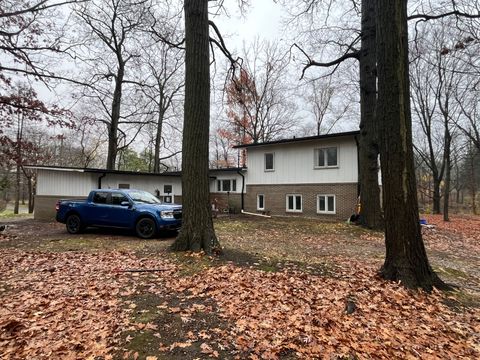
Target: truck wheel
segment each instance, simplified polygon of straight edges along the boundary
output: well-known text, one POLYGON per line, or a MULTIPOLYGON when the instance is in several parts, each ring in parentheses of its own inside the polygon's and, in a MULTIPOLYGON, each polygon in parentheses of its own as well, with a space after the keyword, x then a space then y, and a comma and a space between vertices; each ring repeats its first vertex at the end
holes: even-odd
POLYGON ((156 225, 154 220, 150 218, 141 218, 137 223, 135 228, 137 236, 144 239, 149 239, 153 237, 156 233, 156 225))
POLYGON ((83 226, 80 217, 76 214, 72 214, 67 217, 66 222, 66 227, 67 231, 71 234, 76 234, 80 233, 83 229, 83 226))

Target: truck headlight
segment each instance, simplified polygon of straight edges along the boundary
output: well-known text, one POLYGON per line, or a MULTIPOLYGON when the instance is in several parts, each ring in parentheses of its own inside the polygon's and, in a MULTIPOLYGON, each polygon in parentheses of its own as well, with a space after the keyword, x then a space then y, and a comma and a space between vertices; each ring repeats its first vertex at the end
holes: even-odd
POLYGON ((163 219, 174 219, 174 216, 173 211, 168 210, 166 211, 161 211, 160 214, 163 219))

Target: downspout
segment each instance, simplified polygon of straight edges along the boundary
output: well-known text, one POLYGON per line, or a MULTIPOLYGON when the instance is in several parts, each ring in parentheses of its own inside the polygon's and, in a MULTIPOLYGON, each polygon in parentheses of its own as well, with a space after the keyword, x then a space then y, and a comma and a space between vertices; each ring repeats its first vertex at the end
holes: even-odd
POLYGON ((245 177, 241 172, 241 170, 237 170, 237 172, 242 178, 242 182, 241 199, 241 212, 243 212, 244 208, 244 193, 245 181, 245 177))
POLYGON ((98 182, 98 189, 101 189, 102 187, 102 178, 104 178, 105 177, 107 173, 103 173, 100 177, 99 175, 98 182))
POLYGON ((359 143, 358 138, 355 134, 354 138, 356 143, 357 151, 357 196, 360 196, 361 187, 360 180, 360 160, 359 147, 359 143))

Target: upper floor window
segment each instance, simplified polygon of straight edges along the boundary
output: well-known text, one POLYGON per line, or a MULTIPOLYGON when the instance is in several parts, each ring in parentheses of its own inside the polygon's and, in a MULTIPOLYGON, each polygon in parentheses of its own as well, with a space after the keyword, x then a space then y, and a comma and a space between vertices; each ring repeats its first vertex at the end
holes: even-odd
POLYGON ((337 147, 328 147, 324 148, 321 148, 315 149, 315 165, 314 163, 315 168, 336 167, 338 166, 338 158, 337 154, 338 152, 337 147))
POLYGON ((236 190, 236 179, 223 179, 221 180, 217 180, 217 191, 220 192, 231 192, 231 191, 235 192, 236 190))
POLYGON ((265 153, 265 165, 264 167, 265 171, 274 171, 274 153, 265 153))

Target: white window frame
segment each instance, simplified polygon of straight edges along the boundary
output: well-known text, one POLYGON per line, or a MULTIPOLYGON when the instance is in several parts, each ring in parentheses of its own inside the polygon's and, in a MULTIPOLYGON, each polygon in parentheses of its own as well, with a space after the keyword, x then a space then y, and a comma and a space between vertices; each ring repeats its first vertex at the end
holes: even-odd
POLYGON ((317 197, 317 213, 320 214, 336 214, 336 195, 334 194, 318 194, 317 197), (329 211, 328 208, 328 197, 333 197, 333 198, 334 204, 333 202, 334 207, 333 211, 329 211), (325 197, 325 210, 321 210, 320 207, 320 197, 325 197))
POLYGON ((267 172, 271 172, 275 171, 275 152, 267 152, 265 153, 264 154, 264 171, 267 172), (266 168, 267 162, 266 160, 267 154, 271 154, 272 156, 272 164, 273 168, 272 169, 268 169, 266 168))
POLYGON ((302 194, 286 194, 286 212, 297 213, 302 213, 303 211, 303 198, 302 194), (296 197, 300 197, 300 202, 301 206, 300 209, 289 209, 289 197, 292 196, 294 197, 294 208, 296 205, 296 197))
POLYGON ((337 146, 327 146, 325 147, 319 147, 314 149, 314 169, 337 168, 339 167, 339 147, 337 146), (336 165, 328 165, 328 157, 326 151, 326 150, 331 148, 335 148, 336 150, 336 165), (322 166, 318 164, 318 152, 321 151, 325 151, 325 160, 327 164, 322 166))
POLYGON ((263 210, 261 211, 265 210, 265 195, 263 194, 257 194, 257 210, 263 210), (260 202, 259 200, 261 196, 263 199, 263 207, 260 207, 260 202))
POLYGON ((225 193, 230 192, 230 193, 235 192, 237 192, 237 188, 236 179, 217 179, 216 188, 216 192, 221 192, 225 193), (223 186, 225 181, 229 181, 230 185, 230 190, 224 190, 224 186, 223 186), (233 185, 235 182, 235 189, 232 188, 234 187, 233 185), (219 186, 220 187, 220 191, 219 188, 219 186), (220 183, 220 186, 219 185, 220 183))

